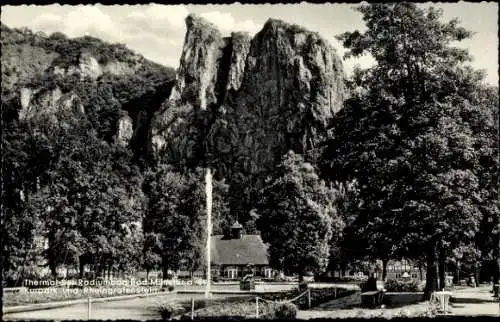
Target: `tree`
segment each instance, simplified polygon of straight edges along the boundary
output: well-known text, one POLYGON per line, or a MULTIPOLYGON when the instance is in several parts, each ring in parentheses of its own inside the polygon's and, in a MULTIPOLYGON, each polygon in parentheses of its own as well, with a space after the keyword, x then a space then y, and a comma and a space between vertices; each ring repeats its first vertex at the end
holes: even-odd
POLYGON ((96 264, 98 276, 102 270, 123 258, 123 254, 129 254, 127 265, 135 261, 132 255, 134 251, 134 238, 130 236, 135 222, 140 222, 142 215, 143 197, 140 189, 141 179, 137 167, 131 165, 132 155, 117 145, 109 144, 99 138, 86 118, 69 116, 63 114, 58 116, 62 121, 56 124, 48 124, 32 129, 43 138, 49 151, 50 161, 40 176, 40 188, 30 195, 24 211, 40 221, 38 234, 48 238, 49 245, 46 254, 52 273, 56 277, 57 267, 62 264, 79 263, 81 275, 85 264, 96 264))
MULTIPOLYGON (((146 175, 144 190, 148 197, 147 213, 144 222, 144 231, 148 234, 154 234, 158 240, 155 247, 148 248, 161 257, 165 277, 168 269, 181 269, 181 263, 185 263, 187 269, 193 271, 203 266, 205 256, 206 234, 206 203, 204 173, 202 169, 191 171, 185 169, 181 172, 171 166, 162 164, 150 170, 146 175)), ((226 201, 227 185, 223 182, 213 180, 213 214, 214 234, 222 230, 228 223, 228 209, 226 201)))
POLYGON ((262 191, 262 201, 258 204, 257 211, 261 215, 257 224, 262 234, 263 240, 271 245, 269 249, 272 266, 299 274, 301 279, 307 270, 319 273, 323 272, 328 265, 329 245, 333 234, 338 234, 342 227, 342 223, 336 212, 334 204, 336 198, 335 191, 320 180, 311 164, 305 162, 301 156, 291 151, 284 156, 275 176, 262 191))
MULTIPOLYGON (((361 209, 367 217, 362 220, 369 225, 366 234, 377 234, 399 248, 398 253, 404 255, 427 254, 427 274, 426 297, 434 290, 436 251, 442 264, 447 255, 445 251, 461 241, 474 239, 480 216, 481 190, 478 177, 478 149, 475 136, 464 113, 476 103, 470 97, 480 85, 481 75, 463 64, 471 59, 466 50, 452 47, 450 43, 470 37, 471 33, 459 26, 457 19, 444 24, 440 20, 442 12, 433 8, 423 10, 409 3, 363 5, 358 7, 368 28, 366 32, 346 32, 338 37, 349 50, 346 55, 358 56, 368 52, 376 59, 376 65, 364 71, 357 69, 353 83, 356 90, 337 120, 336 138, 329 143, 324 159, 331 161, 330 176, 334 178, 356 178, 360 184, 360 196, 364 203, 361 209), (399 227, 395 235, 386 233, 389 226, 399 227)), ((444 282, 444 270, 439 274, 444 282)))

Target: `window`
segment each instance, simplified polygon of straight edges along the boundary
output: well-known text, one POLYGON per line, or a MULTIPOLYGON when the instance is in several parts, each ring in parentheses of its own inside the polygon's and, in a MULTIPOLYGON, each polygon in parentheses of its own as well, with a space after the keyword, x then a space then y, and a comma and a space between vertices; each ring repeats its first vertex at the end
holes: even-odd
POLYGON ((270 278, 268 279, 272 278, 272 269, 270 268, 264 268, 264 277, 266 278, 270 278))
POLYGON ((226 269, 226 277, 230 279, 237 279, 238 275, 238 269, 233 267, 232 267, 226 269))

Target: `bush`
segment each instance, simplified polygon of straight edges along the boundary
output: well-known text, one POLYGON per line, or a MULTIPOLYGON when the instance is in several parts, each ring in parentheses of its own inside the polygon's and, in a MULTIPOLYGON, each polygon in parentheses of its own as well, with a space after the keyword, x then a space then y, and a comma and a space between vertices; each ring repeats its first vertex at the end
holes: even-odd
POLYGON ((404 280, 397 280, 391 279, 386 282, 384 286, 387 292, 419 292, 423 290, 423 289, 420 282, 416 280, 402 281, 404 280))
POLYGON ((339 282, 351 283, 356 282, 363 282, 367 280, 368 278, 369 277, 364 275, 362 276, 345 276, 338 279, 339 282))
POLYGON ((168 303, 161 305, 158 309, 158 311, 163 319, 170 319, 175 316, 178 315, 182 314, 186 311, 183 307, 176 303, 168 303))
POLYGON ((295 319, 297 314, 297 307, 295 304, 286 302, 284 303, 279 303, 275 304, 272 308, 272 313, 271 313, 275 318, 280 319, 284 319, 288 320, 291 319, 295 319))
MULTIPOLYGON (((199 309, 195 309, 195 315, 196 319, 205 318, 210 318, 225 319, 229 318, 233 319, 254 318, 255 316, 255 302, 252 300, 245 299, 247 300, 232 301, 228 303, 224 302, 212 303, 206 303, 210 305, 208 305, 199 309)), ((259 304, 259 318, 262 318, 270 316, 270 307, 266 304, 259 304)))
MULTIPOLYGON (((314 307, 318 305, 334 299, 344 297, 352 294, 356 291, 352 290, 348 290, 340 288, 310 288, 311 296, 311 306, 314 307)), ((271 301, 284 301, 289 300, 297 296, 302 293, 302 292, 297 289, 276 293, 262 294, 261 297, 266 300, 271 301)), ((308 299, 307 295, 304 295, 293 302, 295 303, 299 309, 308 309, 308 299)))

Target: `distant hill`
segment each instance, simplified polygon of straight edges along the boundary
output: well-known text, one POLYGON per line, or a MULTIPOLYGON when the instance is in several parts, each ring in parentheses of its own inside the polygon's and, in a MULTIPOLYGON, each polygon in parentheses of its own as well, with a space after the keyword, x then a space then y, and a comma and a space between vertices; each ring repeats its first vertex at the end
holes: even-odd
POLYGON ((2 53, 1 57, 2 73, 2 106, 5 121, 19 120, 26 121, 53 114, 64 108, 70 107, 77 111, 84 112, 89 119, 98 126, 103 138, 110 140, 117 133, 119 120, 123 117, 134 122, 141 110, 148 111, 155 109, 155 104, 159 104, 168 97, 175 78, 175 70, 150 61, 121 44, 111 44, 94 37, 89 36, 70 38, 59 32, 47 35, 41 32, 35 33, 26 28, 13 29, 1 23, 1 33, 2 53))

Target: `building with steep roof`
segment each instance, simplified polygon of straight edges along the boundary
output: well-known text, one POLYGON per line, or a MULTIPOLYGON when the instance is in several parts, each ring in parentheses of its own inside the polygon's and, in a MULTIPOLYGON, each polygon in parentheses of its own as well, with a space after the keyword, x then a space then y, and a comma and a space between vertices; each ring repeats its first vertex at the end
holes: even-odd
POLYGON ((220 235, 213 235, 211 238, 211 259, 212 273, 216 276, 227 279, 238 279, 243 277, 245 269, 252 270, 254 275, 269 278, 273 278, 273 271, 269 265, 268 245, 263 242, 260 235, 251 235, 242 233, 243 229, 242 225, 236 222, 231 227, 231 232, 228 236, 220 235))

